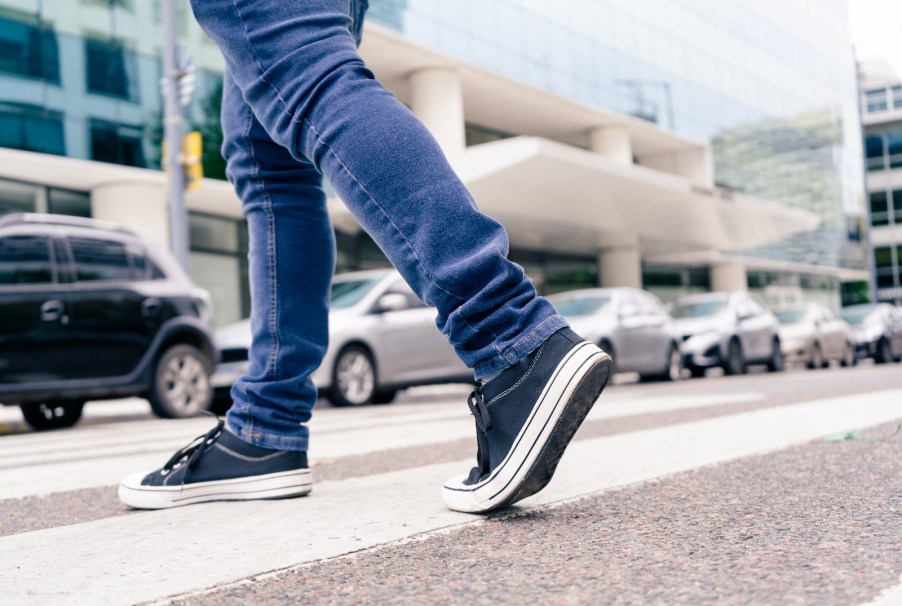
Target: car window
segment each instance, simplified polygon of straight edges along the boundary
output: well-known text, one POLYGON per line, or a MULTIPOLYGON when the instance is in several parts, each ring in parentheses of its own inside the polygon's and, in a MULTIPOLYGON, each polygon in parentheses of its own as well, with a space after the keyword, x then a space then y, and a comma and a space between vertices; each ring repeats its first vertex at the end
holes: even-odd
POLYGON ((743 303, 740 308, 746 314, 740 314, 755 317, 765 313, 765 307, 761 304, 760 304, 752 298, 748 298, 743 303))
POLYGON ((120 242, 111 240, 88 238, 70 237, 69 241, 74 261, 76 278, 77 281, 125 281, 131 279, 131 268, 125 245, 120 242))
POLYGON ((611 295, 592 295, 590 296, 566 297, 549 297, 558 312, 563 316, 568 317, 574 317, 591 315, 604 309, 611 303, 611 295))
POLYGON ((671 316, 678 319, 715 316, 728 309, 728 300, 724 299, 717 299, 715 300, 707 300, 677 304, 671 311, 671 316))
POLYGON ((331 288, 330 307, 334 309, 345 308, 351 307, 360 302, 373 287, 380 282, 381 278, 374 279, 344 280, 337 280, 333 283, 331 288))
POLYGON ((391 286, 386 292, 386 294, 402 294, 407 298, 410 309, 424 308, 427 307, 412 290, 408 284, 402 280, 391 286))
POLYGON ((662 315, 661 309, 657 301, 652 296, 645 293, 635 293, 636 299, 640 309, 640 313, 644 315, 653 316, 662 315))
POLYGON ((17 284, 37 284, 54 282, 48 238, 43 236, 23 235, 15 235, 0 239, 0 285, 17 284))
POLYGON ((782 324, 793 324, 802 321, 806 315, 806 309, 790 309, 788 310, 783 310, 776 313, 778 321, 782 324))

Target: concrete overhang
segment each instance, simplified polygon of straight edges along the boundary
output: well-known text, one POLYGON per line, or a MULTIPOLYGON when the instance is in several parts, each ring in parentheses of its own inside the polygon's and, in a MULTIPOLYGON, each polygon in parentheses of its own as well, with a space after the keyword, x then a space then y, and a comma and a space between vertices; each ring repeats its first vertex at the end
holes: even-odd
POLYGON ((623 166, 592 152, 535 137, 517 137, 470 147, 452 163, 484 212, 497 218, 508 227, 513 240, 536 238, 551 249, 561 249, 561 244, 578 249, 621 245, 624 237, 637 238, 647 253, 661 253, 705 249, 734 250, 758 246, 792 234, 815 229, 820 223, 815 215, 735 193, 700 188, 687 179, 635 165, 623 166), (559 236, 564 236, 563 242, 548 241, 559 236))

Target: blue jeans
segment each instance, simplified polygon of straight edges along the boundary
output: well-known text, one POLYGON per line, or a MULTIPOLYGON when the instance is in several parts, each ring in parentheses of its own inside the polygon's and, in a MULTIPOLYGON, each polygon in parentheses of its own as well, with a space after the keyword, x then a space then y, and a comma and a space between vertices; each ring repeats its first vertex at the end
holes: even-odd
POLYGON ((566 323, 536 291, 522 269, 507 259, 508 239, 503 226, 481 213, 429 132, 406 107, 376 81, 356 50, 366 2, 362 0, 191 0, 200 27, 219 45, 227 63, 222 112, 227 173, 240 196, 249 227, 252 341, 248 372, 232 389, 234 404, 228 414, 229 428, 245 440, 262 447, 306 451, 309 437, 305 425, 318 395, 309 377, 320 363, 328 344, 328 301, 335 260, 335 244, 321 181, 324 174, 350 210, 422 300, 437 309, 437 325, 465 364, 482 377, 520 361, 566 323))

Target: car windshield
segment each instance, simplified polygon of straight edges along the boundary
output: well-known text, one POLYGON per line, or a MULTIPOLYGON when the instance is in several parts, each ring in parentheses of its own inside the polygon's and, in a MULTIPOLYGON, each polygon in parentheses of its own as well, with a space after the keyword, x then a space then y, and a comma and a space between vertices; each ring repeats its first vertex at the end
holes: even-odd
POLYGON ((842 317, 850 324, 857 325, 862 323, 877 310, 877 307, 873 305, 861 305, 859 306, 854 306, 843 309, 841 313, 842 317))
POLYGON ((719 299, 717 300, 708 300, 692 302, 677 305, 671 309, 670 313, 672 317, 677 319, 707 317, 716 315, 727 309, 729 302, 725 299, 719 299))
POLYGON ((782 324, 791 324, 800 322, 805 317, 806 313, 806 309, 795 309, 776 312, 777 320, 782 324))
POLYGON ((571 317, 592 315, 607 307, 610 303, 611 299, 611 295, 600 295, 596 296, 592 296, 573 298, 568 298, 560 300, 552 299, 557 310, 561 315, 571 317))
POLYGON ((368 292, 378 283, 380 282, 381 278, 373 279, 343 280, 335 281, 332 285, 331 291, 330 308, 335 309, 346 308, 351 307, 363 299, 368 292))

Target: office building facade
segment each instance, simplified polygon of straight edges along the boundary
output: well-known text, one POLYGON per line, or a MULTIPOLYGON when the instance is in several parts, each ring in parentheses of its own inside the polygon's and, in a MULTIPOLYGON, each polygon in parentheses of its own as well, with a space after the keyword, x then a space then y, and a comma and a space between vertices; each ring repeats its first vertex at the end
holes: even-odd
MULTIPOLYGON (((857 89, 844 0, 830 0, 815 7, 799 0, 778 3, 659 0, 478 0, 373 0, 361 54, 384 84, 427 123, 483 210, 500 219, 511 233, 511 257, 526 268, 543 292, 600 284, 643 286, 665 298, 712 289, 752 288, 776 304, 811 298, 838 307, 841 283, 864 279, 865 255, 858 235, 864 190, 857 89)), ((160 144, 161 10, 159 0, 0 0, 0 211, 58 212, 114 220, 166 245, 168 241, 163 175, 159 172, 160 144)), ((237 200, 226 182, 211 178, 189 195, 192 277, 213 292, 220 324, 247 315, 246 237, 237 200)), ((192 20, 186 2, 179 2, 179 34, 198 68, 198 91, 187 113, 188 122, 206 135, 205 166, 208 177, 223 176, 216 148, 221 56, 192 20)), ((338 238, 340 271, 384 264, 386 260, 334 196, 329 202, 338 238)))

